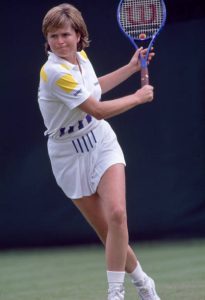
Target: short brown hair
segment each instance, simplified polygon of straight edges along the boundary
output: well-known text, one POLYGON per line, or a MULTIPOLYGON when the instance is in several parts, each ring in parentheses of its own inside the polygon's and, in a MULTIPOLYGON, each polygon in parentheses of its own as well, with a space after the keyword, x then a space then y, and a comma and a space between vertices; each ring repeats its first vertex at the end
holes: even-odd
MULTIPOLYGON (((77 47, 77 50, 80 51, 89 46, 89 38, 86 24, 85 23, 80 11, 72 5, 67 3, 63 3, 50 9, 45 16, 43 20, 42 27, 42 31, 44 35, 44 36, 47 40, 47 35, 49 31, 60 28, 69 22, 75 31, 80 34, 80 40, 77 47)), ((49 46, 46 42, 46 50, 49 50, 49 46)))

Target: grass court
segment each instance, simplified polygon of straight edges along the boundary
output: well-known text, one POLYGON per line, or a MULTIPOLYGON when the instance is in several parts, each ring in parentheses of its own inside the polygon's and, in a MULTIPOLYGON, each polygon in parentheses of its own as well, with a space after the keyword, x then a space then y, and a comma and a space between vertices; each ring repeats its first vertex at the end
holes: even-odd
MULTIPOLYGON (((41 249, 23 250, 10 250, 0 252, 0 299, 4 300, 106 300, 106 294, 107 286, 106 279, 104 253, 103 247, 97 246, 84 246, 82 247, 72 247, 41 249)), ((156 283, 158 292, 162 300, 205 300, 205 240, 188 240, 190 241, 167 242, 140 243, 137 245, 133 245, 145 271, 153 277, 156 283)), ((126 295, 125 300, 137 300, 135 290, 127 275, 125 284, 126 290, 126 295)))

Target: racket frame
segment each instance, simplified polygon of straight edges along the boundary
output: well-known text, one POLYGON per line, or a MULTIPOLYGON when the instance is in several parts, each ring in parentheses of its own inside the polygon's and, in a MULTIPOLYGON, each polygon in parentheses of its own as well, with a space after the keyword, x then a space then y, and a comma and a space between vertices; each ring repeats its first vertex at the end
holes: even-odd
POLYGON ((151 49, 154 43, 156 38, 164 27, 166 21, 167 13, 165 4, 163 0, 160 0, 161 4, 162 10, 163 19, 161 25, 155 34, 150 37, 142 39, 138 39, 133 37, 126 32, 123 27, 120 20, 120 14, 122 3, 126 0, 120 0, 119 4, 117 8, 117 19, 119 27, 122 32, 129 40, 136 50, 140 47, 137 44, 137 42, 142 44, 144 42, 148 44, 147 49, 147 51, 145 57, 142 57, 142 55, 140 55, 141 69, 141 85, 144 86, 145 84, 149 84, 149 75, 147 63, 148 57, 151 49), (150 39, 150 43, 149 41, 150 39))

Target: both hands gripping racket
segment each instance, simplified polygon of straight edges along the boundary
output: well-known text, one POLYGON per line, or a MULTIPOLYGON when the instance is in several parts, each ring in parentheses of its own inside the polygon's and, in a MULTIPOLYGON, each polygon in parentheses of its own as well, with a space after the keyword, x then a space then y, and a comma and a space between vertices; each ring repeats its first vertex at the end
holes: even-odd
POLYGON ((164 25, 166 20, 166 8, 163 0, 121 0, 118 7, 117 12, 117 17, 118 23, 123 33, 127 36, 130 41, 134 46, 136 50, 140 47, 147 48, 147 52, 144 58, 141 54, 140 56, 141 66, 141 85, 143 86, 149 83, 149 76, 147 64, 149 53, 155 40, 157 36, 160 32, 164 25))

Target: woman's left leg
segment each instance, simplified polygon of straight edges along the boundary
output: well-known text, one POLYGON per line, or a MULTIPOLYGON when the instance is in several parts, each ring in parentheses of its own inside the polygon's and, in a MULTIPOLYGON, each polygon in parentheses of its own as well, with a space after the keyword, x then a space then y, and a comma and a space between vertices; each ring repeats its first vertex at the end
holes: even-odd
POLYGON ((117 164, 110 167, 103 175, 98 186, 97 193, 91 196, 82 198, 74 201, 74 203, 92 226, 94 228, 105 245, 105 252, 107 268, 107 275, 109 288, 108 293, 108 300, 124 300, 124 290, 123 286, 125 274, 125 266, 127 258, 128 244, 127 213, 126 215, 125 185, 124 164, 117 164))
MULTIPOLYGON (((104 181, 102 189, 103 190, 102 194, 104 198, 102 200, 98 193, 74 201, 74 203, 88 222, 95 230, 101 240, 107 249, 106 250, 106 258, 108 269, 115 273, 126 270, 126 272, 130 273, 133 281, 136 285, 139 294, 140 292, 141 299, 144 299, 142 293, 145 293, 145 298, 151 300, 160 300, 156 293, 155 288, 153 283, 148 281, 147 285, 138 286, 136 282, 142 281, 146 274, 142 270, 132 249, 128 244, 127 221, 126 214, 125 191, 125 186, 123 183, 123 190, 124 198, 119 201, 109 203, 105 203, 110 199, 109 191, 113 188, 114 192, 118 187, 116 189, 116 181, 120 186, 120 181, 118 177, 124 178, 119 174, 124 172, 123 168, 113 172, 112 167, 108 170, 110 175, 106 178, 102 177, 101 181, 104 181), (115 246, 121 244, 126 245, 126 254, 117 250, 115 246), (110 231, 109 239, 108 243, 109 225, 111 223, 110 227, 115 229, 110 231), (110 215, 114 216, 118 220, 107 221, 111 219, 110 215), (116 174, 114 182, 109 187, 109 179, 111 182, 116 174), (117 234, 116 241, 114 236, 112 235, 117 234), (118 221, 120 230, 117 229, 118 221), (149 292, 150 298, 146 297, 149 292), (126 265, 124 260, 126 256, 126 265), (112 244, 114 240, 116 244, 112 244), (120 261, 122 258, 123 262, 120 261)), ((117 299, 124 299, 123 293, 120 289, 120 295, 117 299)), ((119 199, 122 194, 118 196, 116 192, 116 199, 119 199)), ((114 299, 116 298, 111 296, 107 299, 114 299)))
POLYGON ((97 192, 100 198, 102 203, 102 207, 105 217, 107 221, 107 236, 105 246, 105 252, 107 268, 107 276, 109 289, 108 290, 108 300, 124 300, 124 288, 125 266, 127 257, 128 241, 127 216, 126 210, 125 187, 125 179, 124 164, 116 164, 107 169, 107 170, 102 177, 98 186, 97 192))
POLYGON ((125 187, 125 173, 123 164, 115 164, 108 169, 104 174, 101 179, 98 187, 97 192, 101 200, 102 206, 103 211, 107 221, 107 235, 106 242, 105 246, 106 256, 107 269, 111 271, 125 271, 125 267, 127 255, 128 243, 127 215, 126 210, 125 187))

